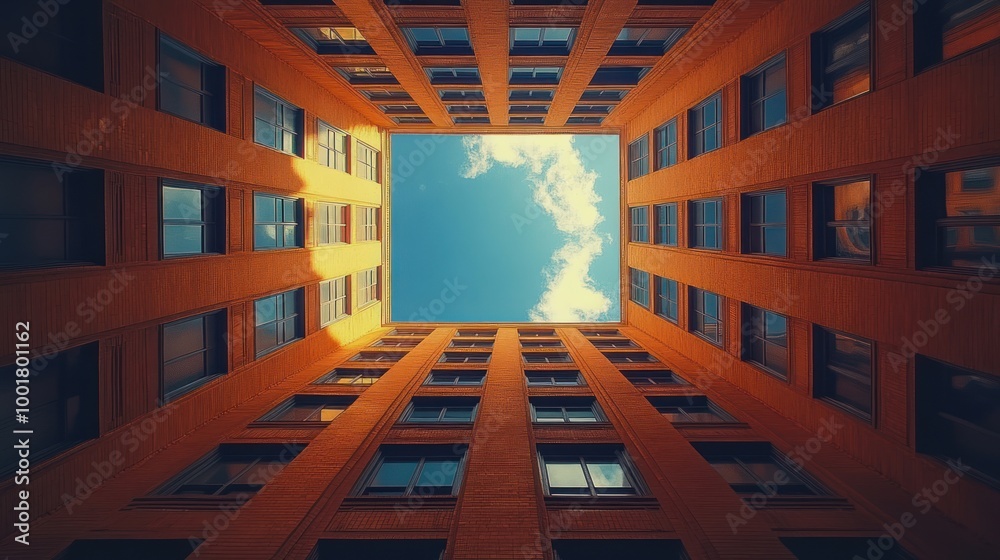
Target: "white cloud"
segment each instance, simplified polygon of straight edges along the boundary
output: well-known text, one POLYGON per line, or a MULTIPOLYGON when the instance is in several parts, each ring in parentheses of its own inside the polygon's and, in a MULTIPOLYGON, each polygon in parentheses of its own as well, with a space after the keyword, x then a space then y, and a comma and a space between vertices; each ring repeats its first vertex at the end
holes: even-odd
POLYGON ((558 230, 566 235, 565 244, 552 255, 550 264, 543 272, 546 284, 540 299, 529 312, 531 321, 574 322, 598 320, 612 308, 612 301, 609 295, 599 290, 590 275, 590 267, 603 250, 603 240, 596 229, 603 220, 596 205, 601 199, 595 189, 597 174, 586 169, 579 151, 573 147, 571 135, 489 135, 466 137, 464 141, 468 162, 463 174, 467 178, 473 178, 487 172, 494 164, 527 169, 533 192, 532 196, 540 211, 552 217, 558 230))

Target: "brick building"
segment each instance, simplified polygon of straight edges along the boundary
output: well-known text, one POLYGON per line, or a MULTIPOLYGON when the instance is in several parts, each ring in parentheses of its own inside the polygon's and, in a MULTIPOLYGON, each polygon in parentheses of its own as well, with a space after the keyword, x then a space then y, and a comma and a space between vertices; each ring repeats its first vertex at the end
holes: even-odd
POLYGON ((661 559, 996 558, 1000 504, 1000 287, 996 262, 1000 244, 1000 6, 995 0, 715 0, 335 0, 174 0, 16 0, 3 7, 0 52, 0 325, 0 398, 3 403, 2 552, 10 558, 661 559), (622 147, 622 321, 614 324, 393 324, 389 315, 390 136, 395 133, 561 132, 619 134, 622 147))

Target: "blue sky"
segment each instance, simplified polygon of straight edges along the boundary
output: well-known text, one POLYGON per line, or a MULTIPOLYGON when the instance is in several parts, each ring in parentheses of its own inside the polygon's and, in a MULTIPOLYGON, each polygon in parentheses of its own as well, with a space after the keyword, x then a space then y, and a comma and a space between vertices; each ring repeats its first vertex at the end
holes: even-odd
POLYGON ((491 322, 512 321, 617 321, 620 316, 619 279, 619 153, 617 136, 567 135, 396 135, 392 136, 391 246, 392 250, 391 316, 394 321, 491 322))

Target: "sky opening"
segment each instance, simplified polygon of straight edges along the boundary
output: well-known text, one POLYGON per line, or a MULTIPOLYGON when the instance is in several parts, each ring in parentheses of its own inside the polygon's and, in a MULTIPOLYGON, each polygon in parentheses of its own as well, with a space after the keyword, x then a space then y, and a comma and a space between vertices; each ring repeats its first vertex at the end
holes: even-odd
POLYGON ((391 210, 392 320, 429 322, 618 321, 620 317, 619 258, 619 182, 618 137, 609 135, 437 135, 392 134, 392 175, 391 210))

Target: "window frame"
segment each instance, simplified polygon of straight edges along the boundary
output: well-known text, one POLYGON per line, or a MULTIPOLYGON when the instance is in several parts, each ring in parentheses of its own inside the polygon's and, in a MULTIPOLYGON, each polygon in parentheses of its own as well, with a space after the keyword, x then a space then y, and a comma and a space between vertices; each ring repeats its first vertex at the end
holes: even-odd
POLYGON ((567 352, 555 352, 551 351, 531 352, 522 352, 522 362, 525 364, 539 365, 540 364, 570 364, 574 363, 573 357, 567 352))
POLYGON ((254 107, 253 120, 254 124, 253 135, 255 144, 287 155, 303 158, 303 142, 305 134, 304 125, 304 110, 269 91, 258 84, 254 84, 254 107), (271 123, 262 119, 257 116, 257 108, 258 96, 263 97, 275 105, 275 114, 281 116, 280 122, 271 123), (268 126, 274 128, 275 142, 281 139, 281 148, 261 142, 258 138, 258 120, 268 126), (291 150, 284 149, 285 132, 292 135, 293 146, 291 150), (290 127, 285 121, 285 109, 294 112, 294 122, 290 127))
POLYGON ((689 144, 688 151, 688 160, 700 156, 715 151, 724 147, 724 122, 722 98, 722 92, 720 91, 711 95, 688 111, 689 144), (705 119, 705 112, 708 106, 715 104, 716 119, 709 124, 705 119), (711 129, 715 134, 715 148, 708 149, 708 134, 711 129))
POLYGON ((525 369, 524 374, 527 386, 530 387, 567 387, 586 386, 585 380, 582 374, 579 370, 539 370, 525 369), (574 379, 575 383, 561 383, 557 382, 557 378, 570 379, 571 376, 574 379), (549 382, 532 381, 532 377, 541 378, 550 378, 549 382))
POLYGON ((812 184, 813 220, 813 260, 841 263, 852 263, 860 265, 874 265, 876 255, 876 226, 873 214, 874 204, 874 177, 870 175, 845 178, 840 178, 824 181, 817 181, 812 184), (833 213, 836 203, 835 188, 862 182, 867 182, 868 186, 867 220, 833 220, 833 213), (842 229, 855 228, 868 230, 869 245, 867 258, 859 258, 836 256, 831 248, 831 243, 835 243, 836 237, 830 231, 842 229))
POLYGON ((742 485, 725 479, 722 473, 717 473, 737 495, 756 509, 766 508, 789 503, 836 499, 837 497, 823 484, 786 456, 782 454, 769 442, 753 441, 701 441, 692 444, 700 455, 718 472, 714 465, 723 462, 738 465, 747 478, 753 479, 753 483, 745 483, 741 486, 756 485, 755 490, 735 488, 742 485), (772 480, 763 480, 748 464, 772 464, 776 470, 783 472, 789 482, 778 484, 772 480), (811 493, 776 493, 775 487, 783 487, 791 482, 811 493), (766 496, 765 504, 760 505, 750 502, 751 498, 760 495, 766 496))
POLYGON ((226 254, 226 224, 225 191, 221 186, 193 183, 166 178, 160 178, 158 195, 160 219, 159 240, 160 258, 164 260, 182 258, 213 256, 226 254), (198 220, 173 218, 165 218, 164 191, 168 188, 200 191, 202 217, 198 220), (194 253, 166 253, 166 226, 200 226, 202 232, 201 241, 202 251, 194 253), (210 243, 208 231, 214 238, 210 243))
POLYGON ((227 77, 228 71, 226 67, 157 29, 157 45, 156 62, 159 76, 162 81, 160 87, 156 88, 156 107, 158 111, 225 133, 227 126, 227 77), (162 71, 165 44, 170 48, 197 62, 200 66, 201 83, 198 89, 171 79, 171 74, 162 71), (173 112, 164 108, 162 99, 164 83, 199 95, 201 118, 197 120, 173 112), (205 115, 212 112, 211 116, 205 115))
POLYGON ((689 231, 688 248, 693 249, 722 252, 726 250, 724 197, 712 197, 714 198, 697 199, 688 201, 688 209, 689 231), (715 230, 717 243, 716 247, 705 244, 698 245, 698 232, 703 231, 703 239, 707 239, 709 229, 715 230), (715 204, 714 222, 709 222, 706 207, 710 204, 715 204), (705 221, 699 222, 698 217, 700 207, 705 221))
MULTIPOLYGON (((810 41, 810 65, 812 70, 810 84, 812 89, 811 100, 811 109, 814 114, 872 91, 874 83, 874 20, 870 0, 864 0, 823 28, 811 34, 810 41), (834 99, 834 88, 830 87, 832 80, 829 65, 825 61, 830 48, 836 41, 838 32, 842 32, 867 13, 868 32, 867 47, 867 61, 868 85, 867 90, 839 100, 834 99)), ((838 66, 850 68, 852 66, 841 61, 838 66)), ((839 72, 845 68, 836 68, 839 72)))
POLYGON ((381 301, 380 267, 374 267, 356 273, 358 281, 357 284, 357 296, 355 312, 377 303, 381 301))
POLYGON ((741 193, 741 216, 743 225, 742 232, 742 253, 765 257, 788 258, 789 235, 788 222, 788 200, 786 188, 741 193), (766 198, 779 195, 784 199, 784 222, 766 222, 766 198), (784 230, 784 253, 766 252, 766 232, 770 228, 775 229, 780 228, 784 230), (763 221, 755 224, 752 209, 753 201, 758 198, 762 200, 762 209, 763 221), (752 241, 753 237, 758 237, 760 246, 765 248, 765 251, 752 251, 752 241))
POLYGON ((877 345, 875 341, 818 325, 813 325, 813 372, 812 389, 813 397, 848 413, 873 427, 877 427, 878 399, 877 345), (868 347, 868 362, 869 410, 865 411, 837 397, 831 386, 832 376, 844 375, 848 380, 859 381, 858 372, 849 370, 841 365, 830 363, 829 342, 833 336, 845 337, 868 347))
POLYGON ((398 420, 397 424, 408 425, 417 425, 426 424, 436 426, 458 426, 469 427, 474 424, 478 416, 480 401, 479 397, 438 397, 418 396, 412 398, 398 420), (446 419, 449 408, 465 408, 472 407, 470 420, 450 420, 446 419), (417 408, 439 408, 438 416, 436 420, 421 419, 413 420, 413 414, 417 408))
POLYGON ((255 421, 254 424, 266 424, 270 426, 275 426, 295 424, 302 424, 311 426, 326 426, 337 419, 323 420, 321 418, 300 420, 288 420, 281 417, 299 406, 316 406, 315 414, 327 409, 327 406, 340 409, 342 414, 356 399, 352 396, 321 394, 297 393, 283 400, 255 421))
MULTIPOLYGON (((235 481, 265 461, 269 462, 268 468, 270 474, 273 466, 287 452, 294 454, 286 461, 282 461, 281 471, 304 449, 306 445, 257 443, 221 443, 212 450, 184 468, 151 493, 160 499, 183 500, 203 500, 208 499, 215 503, 222 501, 242 504, 248 501, 246 494, 255 495, 272 480, 270 478, 262 484, 250 484, 238 485, 235 481), (237 459, 246 456, 252 457, 252 461, 224 483, 210 485, 220 487, 215 492, 191 494, 180 492, 184 487, 192 485, 190 481, 208 472, 227 459, 237 459), (243 489, 236 493, 222 493, 231 486, 258 486, 253 489, 243 489)), ((210 486, 208 483, 196 486, 210 486)))
POLYGON ((705 289, 689 286, 688 304, 689 308, 689 321, 688 330, 713 345, 721 348, 725 347, 726 337, 726 314, 727 299, 723 296, 705 289), (698 329, 700 324, 702 329, 707 323, 703 318, 701 322, 695 320, 697 316, 714 319, 718 327, 717 336, 713 339, 706 331, 698 329), (709 295, 716 297, 717 301, 718 316, 709 315, 705 309, 705 299, 709 295))
POLYGON ((791 353, 788 329, 789 318, 785 315, 747 303, 741 303, 742 323, 741 359, 770 375, 786 382, 790 380, 791 353), (766 348, 771 347, 783 347, 769 339, 767 330, 768 324, 767 318, 768 314, 780 317, 785 321, 785 343, 784 347, 785 361, 784 371, 783 371, 765 362, 768 354, 766 348), (764 358, 764 362, 753 359, 752 348, 755 341, 759 341, 762 349, 760 355, 764 358))
POLYGON ((475 54, 471 40, 469 29, 460 25, 433 25, 429 26, 410 25, 399 27, 413 53, 417 56, 470 56, 475 54), (464 44, 450 44, 441 31, 445 29, 462 29, 465 34, 464 44), (415 30, 432 31, 437 35, 437 44, 425 44, 418 40, 415 30))
POLYGON ((381 444, 359 479, 351 495, 362 498, 369 497, 388 499, 409 500, 417 496, 424 501, 438 496, 451 498, 457 497, 462 488, 468 456, 468 446, 461 444, 448 445, 432 444, 381 444), (417 464, 406 486, 400 494, 372 493, 367 492, 387 458, 417 459, 417 464), (415 492, 419 481, 423 473, 423 467, 429 459, 455 459, 456 466, 454 479, 452 481, 450 492, 446 494, 428 494, 415 492))
POLYGON ((669 168, 679 163, 679 145, 678 120, 676 117, 654 129, 653 133, 655 150, 654 167, 654 171, 669 168), (673 135, 673 140, 670 142, 670 134, 671 130, 673 135))
POLYGON ((317 161, 323 166, 350 174, 350 152, 351 136, 346 132, 325 122, 317 117, 317 161), (323 156, 325 152, 327 163, 323 163, 323 156), (334 139, 333 145, 330 144, 331 135, 334 139), (342 143, 342 150, 335 144, 342 143))
POLYGON ((649 206, 635 206, 629 208, 630 243, 650 243, 649 206))
POLYGON ((629 499, 648 495, 648 491, 642 478, 622 444, 536 444, 535 449, 543 494, 547 498, 556 498, 589 496, 593 499, 629 499), (578 460, 588 486, 588 493, 553 492, 546 466, 555 459, 561 459, 568 464, 573 457, 578 460), (591 462, 614 460, 619 465, 632 492, 600 492, 594 483, 588 467, 588 458, 591 462))
POLYGON ((705 395, 663 395, 648 398, 649 402, 661 415, 674 414, 673 412, 661 410, 666 408, 677 409, 684 419, 669 419, 672 424, 687 427, 701 425, 736 424, 740 423, 735 417, 717 404, 712 399, 705 395), (716 415, 717 420, 697 420, 691 417, 691 414, 699 411, 686 409, 703 409, 705 413, 716 415))
POLYGON ((490 363, 492 356, 492 352, 480 352, 476 351, 470 352, 462 352, 444 351, 437 362, 439 364, 486 364, 490 363))
POLYGON ((356 144, 357 145, 355 163, 356 176, 369 181, 381 184, 381 172, 380 165, 381 155, 379 150, 357 139, 356 144))
POLYGON ((646 175, 649 173, 649 141, 648 134, 644 134, 629 143, 628 149, 629 165, 628 172, 629 170, 628 180, 634 180, 646 175))
POLYGON ((629 267, 629 280, 630 284, 629 297, 629 301, 644 308, 648 309, 650 304, 650 296, 649 292, 650 288, 650 273, 636 268, 629 267), (640 277, 636 275, 645 275, 645 282, 642 282, 640 277), (644 292, 645 295, 640 302, 639 299, 644 292), (637 279, 640 280, 637 284, 637 279))
POLYGON ((568 56, 571 52, 577 36, 578 27, 566 26, 536 27, 528 25, 519 25, 509 27, 509 56, 568 56), (515 39, 517 29, 539 29, 539 37, 534 45, 517 43, 529 43, 530 41, 515 39), (558 30, 569 30, 566 41, 546 41, 545 36, 547 31, 558 30), (547 43, 563 43, 565 44, 546 44, 547 43))
POLYGON ((589 396, 543 397, 529 396, 529 411, 532 424, 536 426, 547 426, 551 425, 562 426, 575 426, 586 425, 590 426, 608 424, 608 420, 595 397, 589 396), (544 420, 539 420, 537 413, 537 408, 550 409, 559 409, 562 415, 562 419, 544 420), (572 421, 569 409, 589 409, 593 420, 581 421, 572 421))
POLYGON ((305 338, 304 311, 304 303, 305 297, 304 288, 293 288, 293 289, 267 295, 254 300, 254 350, 255 358, 259 359, 305 338), (278 305, 275 306, 275 320, 258 323, 257 305, 263 301, 272 298, 278 298, 282 312, 279 317, 278 305), (261 350, 258 346, 258 331, 261 327, 275 323, 277 345, 261 350), (284 297, 289 294, 294 294, 295 302, 295 308, 292 314, 288 315, 285 311, 286 303, 284 297), (284 325, 293 321, 294 336, 284 340, 284 325))
POLYGON ((158 376, 159 386, 159 401, 164 404, 175 400, 228 373, 228 354, 225 341, 228 330, 228 311, 224 308, 186 317, 160 324, 158 328, 159 358, 158 376), (204 344, 214 341, 215 347, 204 346, 201 350, 173 358, 170 362, 176 362, 199 353, 203 353, 203 367, 205 374, 196 380, 167 391, 166 369, 169 365, 164 355, 166 329, 172 326, 192 321, 200 318, 204 344), (207 322, 209 318, 214 319, 214 328, 217 332, 211 332, 207 322), (214 372, 208 373, 211 368, 214 372))
POLYGON ((320 320, 320 328, 324 328, 342 319, 351 315, 350 280, 350 275, 340 276, 326 280, 320 282, 318 290, 319 294, 320 320), (329 285, 330 298, 325 301, 323 295, 324 289, 324 285, 329 285), (338 281, 343 281, 343 293, 341 294, 335 289, 338 281), (324 309, 329 306, 329 320, 324 321, 324 309), (339 307, 338 302, 343 300, 343 313, 338 314, 337 311, 339 307))
POLYGON ((422 385, 429 386, 445 386, 468 387, 479 387, 483 385, 487 374, 487 370, 432 369, 422 385), (474 376, 478 376, 478 381, 474 383, 462 383, 463 378, 471 380, 474 376), (454 376, 454 378, 448 382, 442 382, 444 377, 454 376))
POLYGON ((786 53, 782 51, 751 71, 743 75, 740 80, 741 106, 742 111, 741 138, 745 139, 750 137, 781 126, 788 123, 788 79, 786 53), (782 108, 782 118, 775 124, 767 126, 767 118, 766 104, 768 100, 779 95, 784 96, 785 102, 782 108), (768 71, 772 70, 779 65, 784 75, 784 88, 770 95, 766 95, 766 81, 768 71), (760 129, 755 129, 753 125, 753 112, 760 110, 760 129), (757 92, 759 79, 759 98, 757 92))
POLYGON ((661 245, 669 247, 678 247, 680 238, 679 233, 678 202, 670 202, 668 203, 655 204, 653 207, 653 238, 652 240, 655 245, 661 245), (672 233, 673 242, 665 241, 663 238, 670 239, 672 233), (674 218, 670 220, 671 210, 674 218), (661 216, 661 210, 663 210, 663 216, 661 216))
POLYGON ((357 241, 362 243, 367 242, 381 242, 381 230, 379 217, 380 211, 379 207, 357 205, 355 208, 358 215, 357 226, 357 241))
POLYGON ((316 201, 314 207, 317 233, 316 246, 328 246, 348 244, 351 242, 350 219, 351 206, 347 204, 322 201, 316 201), (332 217, 341 221, 328 221, 332 217))
POLYGON ((668 278, 654 275, 653 313, 675 324, 679 324, 679 313, 680 309, 679 302, 680 284, 675 280, 668 278), (672 283, 673 299, 670 298, 670 290, 668 289, 666 294, 661 294, 661 286, 671 286, 672 283), (663 312, 663 304, 667 304, 668 312, 663 312), (672 306, 673 312, 673 316, 670 315, 669 310, 672 306))
POLYGON ((311 383, 313 385, 342 385, 367 387, 377 382, 389 369, 347 367, 339 366, 324 374, 311 383), (351 381, 343 383, 337 381, 342 379, 351 381))
POLYGON ((271 251, 296 249, 304 247, 304 230, 303 226, 305 215, 305 208, 304 199, 280 195, 267 192, 253 191, 253 251, 271 251), (290 201, 294 203, 296 222, 277 221, 277 207, 275 207, 275 222, 257 222, 257 205, 260 199, 269 198, 273 205, 281 201, 282 220, 284 220, 285 202, 290 201), (275 246, 259 246, 257 240, 258 226, 275 226, 275 246), (295 241, 293 245, 285 245, 285 234, 286 228, 293 225, 295 229, 295 241), (278 228, 281 228, 281 237, 278 236, 278 228))

